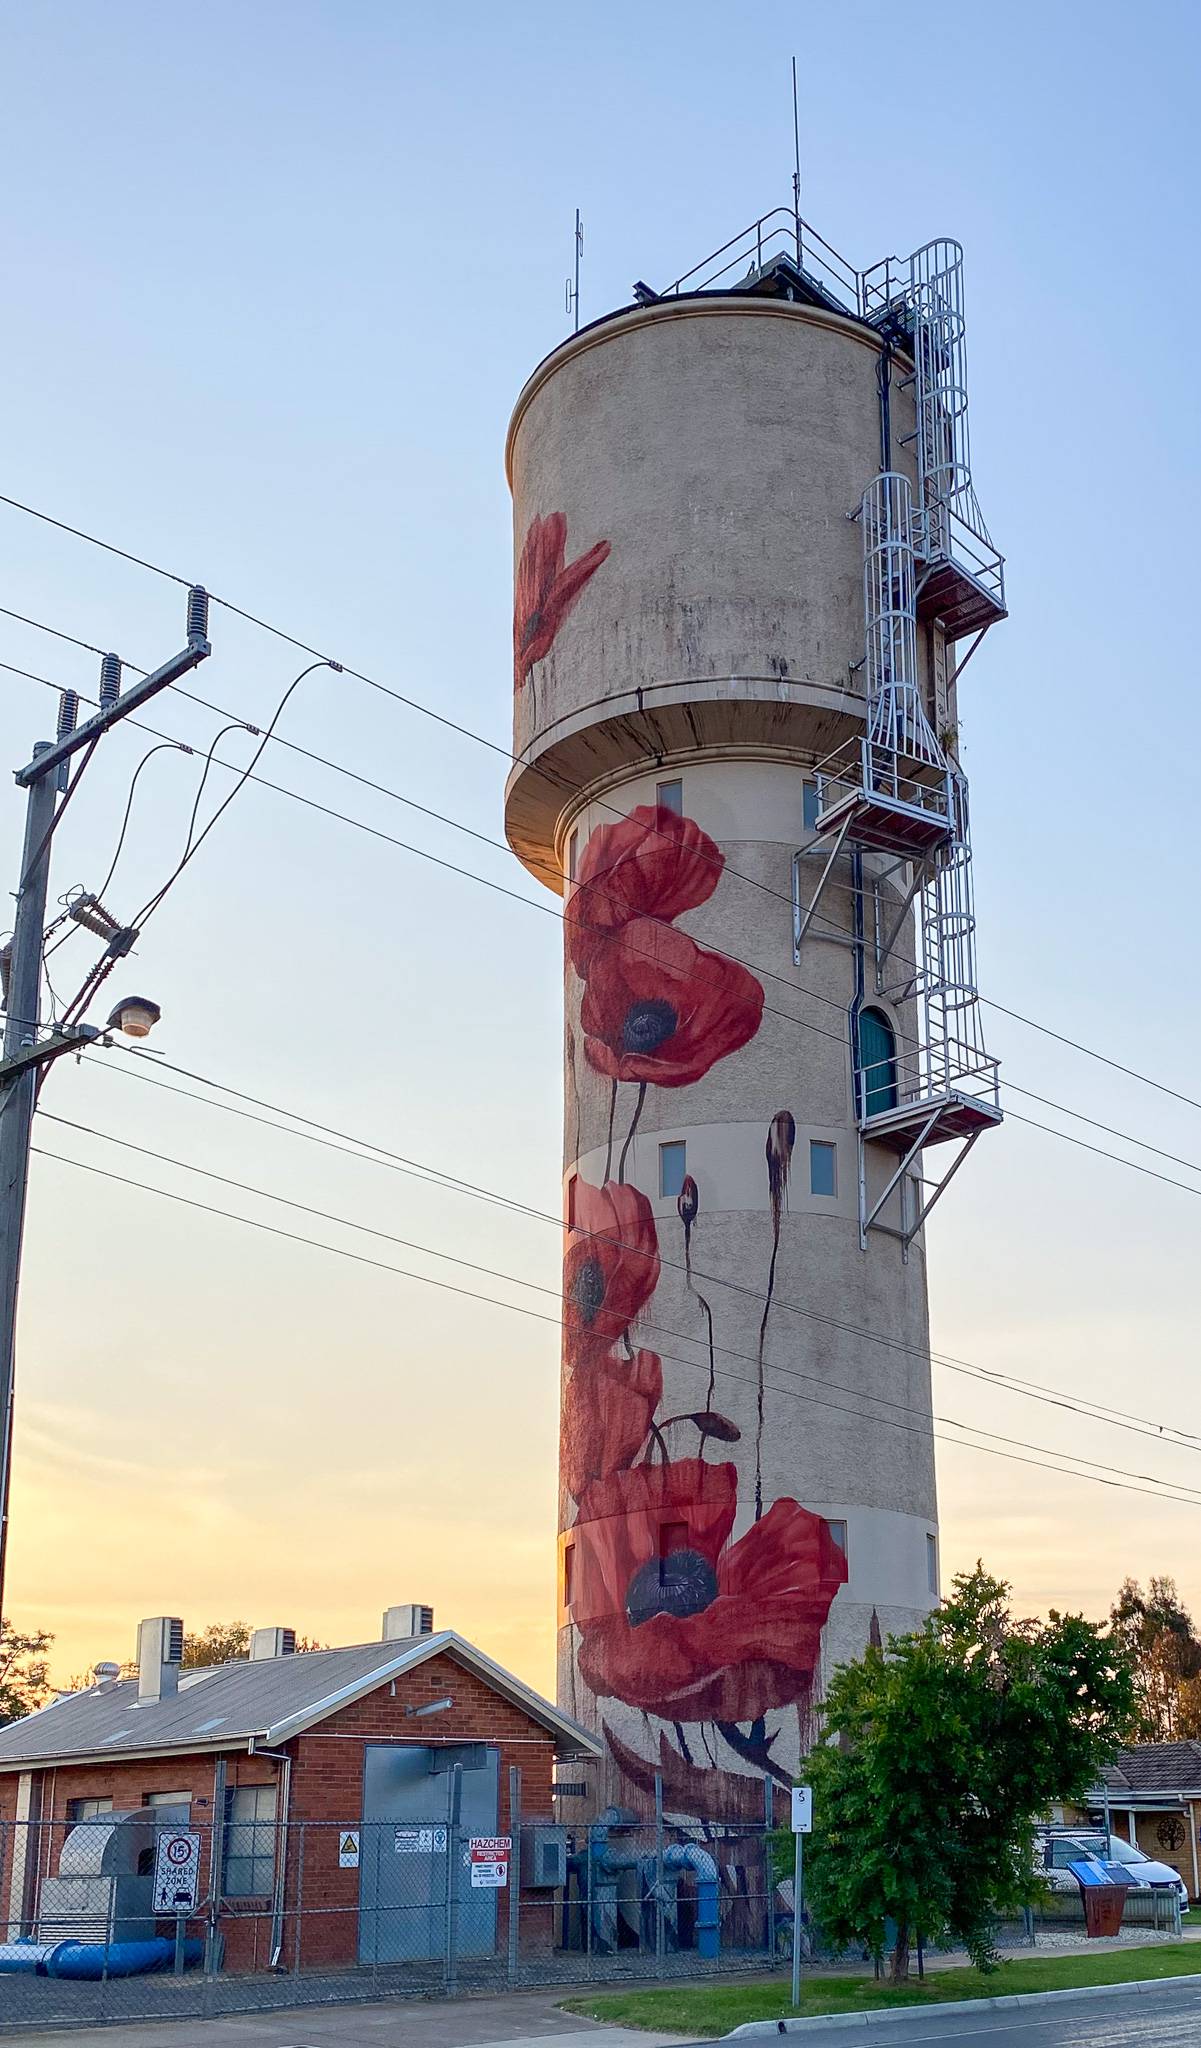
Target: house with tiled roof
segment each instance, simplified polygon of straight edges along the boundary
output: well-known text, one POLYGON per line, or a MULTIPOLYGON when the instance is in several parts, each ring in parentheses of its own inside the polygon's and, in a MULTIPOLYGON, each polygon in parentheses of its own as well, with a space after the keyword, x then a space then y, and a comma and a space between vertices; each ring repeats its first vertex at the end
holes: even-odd
POLYGON ((1184 1880, 1193 1901, 1201 1900, 1201 1741, 1183 1740, 1174 1742, 1141 1744, 1121 1751, 1088 1798, 1087 1815, 1094 1823, 1104 1818, 1107 1804, 1111 1827, 1147 1855, 1174 1868, 1184 1880))

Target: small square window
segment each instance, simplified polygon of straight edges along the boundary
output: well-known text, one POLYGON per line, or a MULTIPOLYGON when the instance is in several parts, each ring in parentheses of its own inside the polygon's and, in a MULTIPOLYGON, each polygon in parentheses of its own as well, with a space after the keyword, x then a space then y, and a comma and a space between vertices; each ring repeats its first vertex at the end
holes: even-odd
POLYGON ((661 1197, 677 1197, 681 1194, 686 1173, 686 1146, 683 1140, 661 1144, 659 1148, 659 1192, 661 1197))
POLYGON ((931 1594, 937 1596, 939 1588, 938 1552, 937 1537, 934 1533, 927 1533, 926 1542, 928 1589, 931 1594))
POLYGON ((682 780, 677 779, 658 783, 656 793, 658 807, 671 811, 678 816, 683 814, 682 780))
POLYGON ((835 1198, 837 1193, 837 1148, 833 1142, 811 1140, 809 1149, 810 1159, 810 1191, 812 1195, 825 1198, 835 1198))
POLYGON ((845 1520, 827 1520, 825 1526, 830 1535, 832 1540, 845 1559, 847 1555, 847 1524, 845 1520))
POLYGON ((806 832, 816 831, 819 811, 818 792, 817 783, 812 780, 805 780, 802 785, 802 811, 803 827, 806 832))
POLYGON ((579 832, 577 828, 572 830, 568 843, 567 868, 567 877, 570 882, 574 882, 576 878, 579 848, 579 832))

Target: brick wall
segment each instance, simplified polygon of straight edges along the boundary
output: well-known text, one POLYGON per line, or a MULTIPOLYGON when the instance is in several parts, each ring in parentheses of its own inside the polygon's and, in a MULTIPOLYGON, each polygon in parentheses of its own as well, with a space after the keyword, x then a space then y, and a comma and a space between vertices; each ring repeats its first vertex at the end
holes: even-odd
MULTIPOLYGON (((289 1855, 289 1905, 301 1887, 303 1912, 302 1957, 305 1963, 349 1963, 357 1959, 360 1871, 338 1867, 338 1828, 357 1823, 362 1813, 364 1753, 368 1744, 388 1741, 430 1747, 482 1741, 498 1749, 499 1781, 498 1832, 510 1833, 509 1770, 520 1767, 522 1818, 552 1819, 553 1742, 535 1721, 449 1657, 440 1655, 335 1714, 294 1743, 292 1819, 309 1823, 304 1832, 303 1869, 299 1867, 299 1845, 294 1842, 289 1855), (416 1721, 404 1710, 448 1696, 455 1705, 434 1717, 416 1721)), ((502 1907, 497 1916, 497 1943, 504 1945, 506 1916, 502 1907)))
MULTIPOLYGON (((282 1953, 284 1967, 357 1962, 360 1871, 338 1866, 338 1831, 361 1821, 365 1749, 371 1743, 396 1742, 427 1747, 482 1741, 499 1751, 499 1833, 510 1833, 509 1770, 520 1767, 522 1819, 552 1819, 553 1742, 540 1725, 450 1658, 441 1654, 406 1676, 385 1683, 285 1746, 293 1762, 282 1953), (455 1705, 436 1716, 416 1721, 404 1711, 449 1696, 455 1705), (299 1934, 294 1914, 299 1894, 302 1912, 299 1934)), ((211 1754, 171 1755, 148 1762, 119 1759, 43 1772, 43 1825, 38 1831, 38 1870, 56 1872, 71 1799, 111 1798, 116 1811, 138 1808, 152 1793, 181 1792, 191 1799, 191 1826, 202 1835, 202 1889, 206 1890, 212 1829, 215 1759, 211 1754)), ((271 1898, 267 1895, 223 1904, 221 1924, 229 1970, 267 1968, 272 1948, 271 1898)), ((226 1754, 227 1788, 276 1782, 277 1763, 241 1752, 226 1754)), ((17 1773, 0 1773, 0 1820, 12 1816, 16 1804, 17 1773)), ((0 1850, 0 1905, 7 1909, 12 1830, 6 1828, 0 1850)), ((502 1905, 497 1917, 497 1943, 504 1944, 507 1915, 502 1905)), ((530 1914, 531 1935, 548 1915, 530 1914)))

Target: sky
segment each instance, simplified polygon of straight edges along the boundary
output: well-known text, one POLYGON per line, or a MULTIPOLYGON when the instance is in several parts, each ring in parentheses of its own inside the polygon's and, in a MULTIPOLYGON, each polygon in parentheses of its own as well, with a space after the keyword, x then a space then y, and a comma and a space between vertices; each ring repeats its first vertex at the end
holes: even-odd
MULTIPOLYGON (((150 923, 128 973, 164 1010, 152 1047, 201 1083, 116 1052, 55 1068, 35 1140, 21 1309, 8 1613, 52 1632, 58 1680, 132 1651, 140 1615, 287 1624, 329 1643, 371 1638, 385 1605, 414 1598, 538 1686, 552 1687, 557 1346, 555 1229, 215 1108, 211 1080, 555 1214, 559 1204, 560 937, 551 904, 498 843, 511 697, 511 539, 502 457, 507 417, 526 374, 562 335, 575 207, 585 218, 584 319, 627 301, 634 277, 666 282, 790 193, 790 57, 799 60, 804 214, 859 266, 949 233, 966 245, 974 477, 1008 570, 1011 619, 981 646, 960 692, 965 762, 972 780, 981 987, 998 1002, 1181 1092, 1201 1096, 1190 1034, 1201 996, 1190 858, 1197 660, 1186 591, 1196 580, 1195 118, 1201 39, 1194 5, 928 5, 910 28, 892 7, 679 4, 420 8, 374 0, 210 0, 201 10, 54 0, 0 10, 7 305, 0 490, 210 589, 491 740, 481 746, 328 668, 299 683, 279 730, 396 796, 274 747, 262 771, 311 803, 248 784, 150 923), (410 1243, 523 1276, 524 1285, 472 1276, 410 1243), (386 1268, 469 1287, 512 1306, 473 1302, 386 1268)), ((937 1415, 1151 1479, 1142 1494, 940 1443, 943 1576, 982 1555, 1025 1611, 1106 1610, 1123 1576, 1170 1572, 1201 1612, 1200 1509, 1155 1495, 1163 1480, 1201 1487, 1196 1270, 1201 1113, 991 1009, 988 1028, 1010 1082, 1159 1149, 1148 1153, 1018 1094, 1003 1132, 980 1145, 928 1229, 935 1349, 1199 1435, 1193 1447, 1148 1440, 935 1368, 937 1415), (1137 1172, 1016 1120, 1020 1114, 1142 1163, 1137 1172)), ((151 668, 183 643, 183 590, 0 504, 0 604, 151 668)), ((131 917, 180 857, 199 760, 166 750, 141 775, 109 907, 131 917)), ((51 897, 104 876, 146 734, 125 728, 105 739, 56 837, 51 897)), ((307 657, 216 607, 199 694, 261 727, 307 657)), ((97 659, 0 614, 0 661, 91 692, 97 659)), ((3 738, 14 769, 53 728, 54 694, 0 669, 3 738)), ((147 722, 203 751, 228 718, 170 695, 147 722)), ((23 802, 0 795, 0 872, 16 880, 23 802)), ((89 962, 80 936, 50 963, 65 997, 89 962)), ((256 741, 235 729, 216 751, 244 765, 256 741)), ((204 806, 233 785, 214 767, 204 806)))

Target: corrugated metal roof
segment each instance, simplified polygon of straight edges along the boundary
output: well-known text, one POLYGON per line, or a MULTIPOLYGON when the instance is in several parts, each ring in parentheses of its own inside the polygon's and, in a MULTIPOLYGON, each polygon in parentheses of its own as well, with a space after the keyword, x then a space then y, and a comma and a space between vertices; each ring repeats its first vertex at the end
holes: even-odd
POLYGON ((258 1660, 244 1660, 184 1675, 177 1693, 159 1701, 139 1704, 137 1678, 63 1698, 0 1730, 0 1771, 31 1764, 127 1753, 146 1754, 174 1750, 211 1750, 241 1745, 254 1736, 269 1745, 286 1740, 356 1698, 442 1651, 523 1708, 554 1737, 557 1746, 600 1754, 596 1739, 451 1630, 432 1635, 258 1660))

